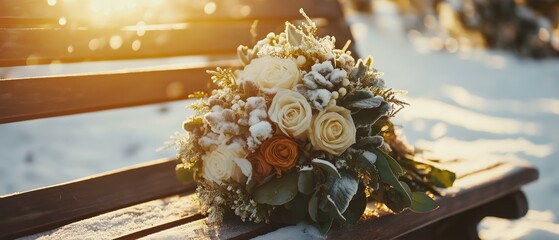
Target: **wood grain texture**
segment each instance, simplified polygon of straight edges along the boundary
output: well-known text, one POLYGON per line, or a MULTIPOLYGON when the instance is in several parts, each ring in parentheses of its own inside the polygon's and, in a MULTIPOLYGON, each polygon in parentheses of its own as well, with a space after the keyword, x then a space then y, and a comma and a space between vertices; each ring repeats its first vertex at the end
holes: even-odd
MULTIPOLYGON (((235 216, 230 216, 225 219, 224 223, 219 225, 209 224, 197 214, 197 206, 187 199, 194 198, 193 194, 179 196, 173 196, 109 212, 102 215, 77 222, 52 230, 37 234, 30 237, 50 236, 55 237, 71 236, 77 232, 81 232, 105 238, 135 238, 145 236, 150 233, 154 237, 162 237, 180 234, 187 237, 204 239, 223 238, 246 239, 264 234, 283 226, 275 224, 271 225, 243 222, 235 216), (161 217, 153 221, 147 221, 144 225, 139 225, 132 219, 113 227, 109 230, 102 229, 94 230, 90 227, 100 221, 119 218, 134 213, 137 218, 149 218, 152 211, 160 212, 161 217)), ((496 200, 508 194, 516 192, 525 184, 535 180, 538 176, 537 170, 522 162, 503 162, 482 171, 471 167, 471 173, 457 180, 455 186, 443 192, 444 196, 437 199, 441 208, 429 213, 418 214, 406 211, 396 215, 385 214, 379 218, 371 218, 354 225, 333 228, 328 237, 332 239, 360 239, 364 236, 381 239, 391 239, 433 223, 459 214, 469 209, 478 208, 485 204, 496 200)), ((375 206, 371 204, 367 207, 372 210, 375 206)), ((521 210, 515 216, 523 215, 521 210)))
POLYGON ((0 197, 0 212, 2 216, 0 220, 0 238, 12 238, 50 229, 121 208, 148 201, 193 190, 194 183, 187 185, 180 184, 174 176, 175 160, 167 159, 153 162, 76 181, 50 187, 0 197))
MULTIPOLYGON (((250 30, 253 21, 236 21, 229 22, 189 24, 152 29, 142 30, 142 35, 138 37, 138 31, 134 29, 87 29, 81 30, 59 29, 0 29, 0 66, 20 66, 42 64, 132 59, 170 57, 175 56, 208 55, 218 55, 235 54, 239 45, 253 46, 250 30), (118 39, 118 44, 111 45, 111 39, 118 39)), ((318 36, 330 35, 336 36, 338 48, 342 48, 346 41, 352 39, 348 26, 343 20, 330 20, 327 25, 319 27, 318 36)), ((272 32, 278 33, 284 30, 284 21, 259 21, 257 29, 258 38, 263 38, 267 33, 272 32)))
MULTIPOLYGON (((207 14, 204 9, 209 1, 179 0, 165 0, 155 6, 148 0, 137 0, 138 4, 134 8, 121 12, 121 16, 114 14, 107 16, 112 18, 114 24, 125 26, 134 25, 141 21, 147 24, 163 24, 187 22, 241 19, 254 19, 267 20, 272 19, 284 21, 288 19, 300 19, 299 9, 303 8, 310 17, 323 18, 343 18, 343 13, 337 0, 286 0, 282 1, 270 0, 238 0, 234 1, 226 0, 214 0, 215 9, 211 14, 207 14), (135 12, 146 13, 157 17, 146 18, 143 14, 135 14, 135 12)), ((92 27, 101 27, 90 21, 92 11, 88 11, 87 6, 88 1, 79 0, 69 1, 58 1, 56 5, 50 7, 45 0, 1 0, 0 5, 0 25, 36 25, 47 27, 51 24, 59 27, 58 21, 61 16, 69 22, 65 25, 72 25, 92 27), (76 8, 81 10, 73 12, 76 8)))
POLYGON ((114 108, 156 103, 187 98, 188 94, 194 91, 204 91, 208 89, 209 76, 206 71, 210 67, 192 68, 161 70, 83 75, 61 76, 7 80, 0 80, 0 123, 4 123, 18 121, 80 113, 114 108))
MULTIPOLYGON (((98 23, 102 18, 96 22, 102 26, 87 24, 85 18, 96 18, 80 11, 69 11, 84 6, 78 2, 61 2, 53 6, 48 6, 46 1, 29 0, 17 1, 9 0, 0 2, 0 53, 0 66, 18 66, 55 63, 163 57, 175 56, 219 54, 235 53, 238 45, 253 45, 250 30, 255 19, 259 21, 257 31, 260 39, 270 32, 279 32, 283 30, 285 21, 302 20, 299 8, 305 8, 309 16, 319 19, 319 35, 336 34, 342 47, 348 39, 352 39, 350 33, 337 30, 340 22, 344 22, 344 28, 349 31, 340 6, 337 0, 277 1, 273 0, 261 1, 215 1, 215 12, 208 14, 204 12, 205 5, 198 1, 175 1, 163 2, 159 6, 169 5, 169 9, 157 11, 157 6, 145 10, 155 17, 146 20, 142 18, 126 17, 126 12, 116 16, 123 19, 114 19, 108 24, 98 23), (58 22, 61 16, 67 23, 61 26, 58 22)), ((147 3, 138 7, 150 7, 147 3)))

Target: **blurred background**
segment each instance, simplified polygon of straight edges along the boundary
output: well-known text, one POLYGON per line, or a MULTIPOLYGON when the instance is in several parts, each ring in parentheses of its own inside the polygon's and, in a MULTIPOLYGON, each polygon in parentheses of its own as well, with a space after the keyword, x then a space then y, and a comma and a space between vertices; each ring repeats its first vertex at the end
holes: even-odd
MULTIPOLYGON (((439 159, 465 158, 480 161, 496 159, 527 160, 540 170, 540 179, 525 188, 531 209, 525 218, 515 221, 487 218, 478 226, 483 239, 559 239, 559 179, 555 175, 559 170, 559 70, 559 0, 346 0, 347 20, 350 24, 357 50, 361 56, 371 55, 375 60, 374 66, 384 72, 387 85, 392 88, 408 90, 408 94, 403 98, 411 105, 400 112, 395 120, 408 142, 424 152, 426 156, 439 159)), ((190 101, 179 101, 170 103, 21 122, 0 125, 0 195, 23 191, 67 181, 159 158, 174 156, 174 151, 156 151, 176 131, 180 131, 182 121, 194 112, 185 108, 190 101)), ((169 5, 168 1, 96 1, 65 1, 66 13, 83 15, 91 24, 106 25, 121 21, 134 21, 138 36, 147 29, 142 19, 180 15, 181 6, 169 5)), ((205 59, 173 57, 164 59, 108 62, 34 65, 26 67, 0 67, 0 78, 11 78, 139 68, 158 66, 172 67, 205 59)), ((122 39, 116 38, 89 41, 91 51, 104 45, 114 48, 124 47, 122 39)), ((210 0, 190 1, 200 6, 207 15, 220 7, 210 0)), ((45 0, 45 7, 60 5, 64 0, 45 0)), ((133 41, 129 47, 141 49, 141 41, 133 41)), ((62 25, 70 24, 62 14, 58 23, 62 25)))

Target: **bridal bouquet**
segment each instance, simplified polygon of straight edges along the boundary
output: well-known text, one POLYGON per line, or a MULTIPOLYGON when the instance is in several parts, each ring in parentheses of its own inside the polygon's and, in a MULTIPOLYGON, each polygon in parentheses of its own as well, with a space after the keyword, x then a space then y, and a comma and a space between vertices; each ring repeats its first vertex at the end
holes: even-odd
POLYGON ((196 190, 202 213, 207 214, 210 222, 220 221, 227 212, 231 212, 243 219, 258 222, 273 222, 294 223, 305 220, 314 224, 325 234, 335 222, 339 224, 356 223, 362 216, 369 201, 396 213, 408 209, 418 212, 430 211, 438 207, 432 196, 437 193, 435 187, 449 187, 454 179, 454 174, 437 168, 425 162, 415 161, 413 154, 395 134, 390 118, 406 104, 395 97, 401 92, 386 87, 381 72, 374 68, 372 59, 354 59, 347 49, 335 49, 335 37, 328 36, 321 38, 316 36, 317 26, 302 12, 308 21, 298 26, 287 22, 284 32, 278 34, 270 33, 251 48, 244 46, 238 47, 238 54, 243 66, 239 69, 218 69, 209 72, 215 88, 209 95, 200 91, 192 96, 199 99, 190 106, 197 113, 182 124, 186 134, 177 136, 174 142, 179 150, 177 172, 178 178, 187 178, 193 174, 198 186, 196 190))

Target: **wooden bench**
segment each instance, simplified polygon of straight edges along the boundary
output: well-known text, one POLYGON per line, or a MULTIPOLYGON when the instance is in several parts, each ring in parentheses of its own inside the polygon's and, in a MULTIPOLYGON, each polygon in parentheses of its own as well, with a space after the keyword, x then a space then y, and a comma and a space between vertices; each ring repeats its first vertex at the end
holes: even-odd
MULTIPOLYGON (((257 30, 260 37, 271 31, 278 32, 283 29, 284 21, 302 19, 298 9, 304 8, 308 15, 316 19, 320 28, 319 35, 335 35, 340 46, 353 39, 338 0, 299 0, 279 1, 271 0, 249 1, 176 1, 174 7, 149 9, 155 15, 172 11, 167 18, 136 19, 124 16, 118 19, 120 25, 97 25, 80 12, 70 10, 79 6, 74 2, 27 0, 5 0, 0 3, 0 66, 4 67, 42 64, 143 59, 179 56, 206 56, 210 61, 191 67, 151 69, 56 76, 47 76, 0 80, 0 123, 6 123, 184 99, 189 93, 207 89, 209 77, 205 70, 228 65, 239 44, 250 45, 252 38, 249 33, 254 20, 259 19, 257 30)), ((72 238, 93 234, 102 238, 135 238, 156 234, 162 236, 177 231, 189 238, 250 238, 278 229, 281 225, 244 223, 234 217, 227 218, 222 225, 208 225, 192 201, 195 183, 181 184, 175 179, 174 170, 176 161, 170 158, 155 161, 62 184, 0 197, 0 239, 27 236, 35 237, 72 238)), ((453 188, 442 191, 443 196, 437 198, 441 208, 426 214, 417 214, 407 211, 395 216, 376 210, 372 202, 369 207, 370 217, 353 226, 344 226, 333 229, 328 237, 346 239, 374 238, 378 239, 458 236, 469 239, 477 238, 476 224, 487 215, 518 219, 527 212, 527 200, 520 190, 523 185, 538 178, 537 171, 525 163, 513 162, 485 162, 457 161, 441 165, 458 173, 458 179, 453 188)))

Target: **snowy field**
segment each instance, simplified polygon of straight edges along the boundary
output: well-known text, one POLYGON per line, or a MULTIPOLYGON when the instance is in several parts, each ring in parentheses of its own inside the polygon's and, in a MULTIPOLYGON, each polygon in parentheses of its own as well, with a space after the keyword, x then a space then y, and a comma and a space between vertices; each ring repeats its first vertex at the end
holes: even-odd
MULTIPOLYGON (((559 171, 559 72, 559 59, 540 60, 522 59, 508 52, 467 49, 461 49, 454 53, 431 50, 428 38, 417 35, 410 37, 406 34, 394 9, 388 9, 373 16, 353 16, 349 18, 359 53, 363 56, 372 55, 375 59, 375 66, 385 73, 387 86, 410 91, 404 99, 412 105, 399 113, 395 122, 404 126, 403 131, 409 143, 428 150, 431 157, 442 158, 489 159, 493 158, 522 159, 529 161, 540 170, 540 179, 525 188, 531 210, 524 219, 511 221, 486 218, 478 228, 483 239, 559 239, 559 179, 554 174, 559 171)), ((193 112, 184 108, 188 100, 169 104, 124 109, 0 125, 0 195, 46 186, 162 157, 174 156, 174 151, 156 152, 174 131, 180 130, 182 120, 193 112)), ((318 237, 315 230, 301 224, 269 235, 269 239, 294 238, 288 232, 295 234, 297 239, 318 237)), ((30 71, 0 69, 8 76, 20 76, 30 71)), ((65 71, 58 68, 34 71, 65 71)))

